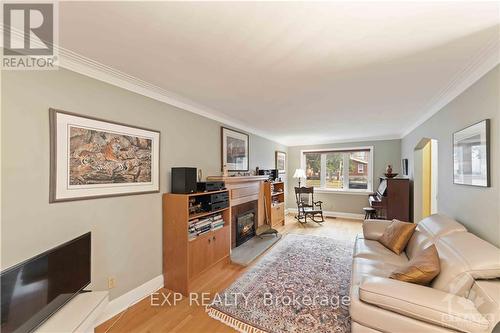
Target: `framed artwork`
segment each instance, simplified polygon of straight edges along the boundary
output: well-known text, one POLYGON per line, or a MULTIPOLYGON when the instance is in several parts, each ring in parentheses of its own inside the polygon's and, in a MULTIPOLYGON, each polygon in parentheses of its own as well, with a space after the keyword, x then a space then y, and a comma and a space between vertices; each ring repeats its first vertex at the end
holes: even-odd
POLYGON ((276 151, 275 154, 275 167, 278 171, 278 173, 286 173, 286 152, 280 151, 276 151))
POLYGON ((404 159, 402 159, 401 166, 402 174, 403 176, 407 176, 409 175, 408 168, 409 164, 409 160, 406 158, 404 159))
POLYGON ((50 138, 51 142, 50 151, 50 202, 56 202, 106 197, 159 192, 159 168, 160 132, 152 130, 75 114, 54 109, 50 109, 50 138))
POLYGON ((467 185, 485 187, 490 187, 490 176, 489 172, 490 164, 490 120, 487 119, 470 126, 453 134, 454 181, 455 184, 467 185))
POLYGON ((223 171, 225 166, 227 171, 249 171, 249 137, 247 134, 223 127, 221 127, 221 133, 222 167, 223 171))

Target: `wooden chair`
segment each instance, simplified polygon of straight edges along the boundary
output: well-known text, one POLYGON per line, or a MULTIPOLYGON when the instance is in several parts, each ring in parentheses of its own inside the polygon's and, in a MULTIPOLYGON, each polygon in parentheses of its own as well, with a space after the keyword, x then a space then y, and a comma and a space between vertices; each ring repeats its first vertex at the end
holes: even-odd
POLYGON ((320 223, 324 222, 322 207, 322 201, 314 201, 314 187, 295 187, 295 193, 298 213, 296 219, 301 223, 307 223, 307 217, 309 217, 313 222, 320 223))

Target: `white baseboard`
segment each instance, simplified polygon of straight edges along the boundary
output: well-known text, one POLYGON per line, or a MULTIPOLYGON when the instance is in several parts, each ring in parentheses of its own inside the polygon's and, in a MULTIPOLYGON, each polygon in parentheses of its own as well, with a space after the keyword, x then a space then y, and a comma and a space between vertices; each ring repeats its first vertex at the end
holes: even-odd
POLYGON ((103 312, 96 321, 95 324, 96 327, 133 305, 140 301, 151 294, 155 292, 163 287, 164 283, 163 275, 159 275, 134 289, 117 298, 110 301, 106 307, 103 312))
MULTIPOLYGON (((364 220, 364 216, 363 214, 349 213, 343 212, 327 211, 323 211, 323 215, 326 217, 331 217, 344 218, 360 220, 364 220)), ((296 214, 298 209, 294 208, 288 208, 286 213, 292 213, 296 214)))

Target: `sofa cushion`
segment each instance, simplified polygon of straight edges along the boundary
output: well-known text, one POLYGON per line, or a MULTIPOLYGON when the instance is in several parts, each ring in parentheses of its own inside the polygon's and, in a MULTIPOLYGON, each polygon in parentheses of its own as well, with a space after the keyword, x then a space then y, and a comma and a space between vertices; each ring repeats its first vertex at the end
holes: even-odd
POLYGON ((400 281, 424 285, 428 285, 440 272, 440 265, 438 253, 435 245, 431 245, 422 251, 412 259, 410 260, 406 266, 394 270, 389 277, 400 281))
MULTIPOLYGON (((457 331, 429 323, 416 319, 391 311, 382 308, 365 302, 360 300, 359 295, 359 285, 352 285, 350 294, 351 302, 349 310, 352 321, 381 332, 402 333, 421 333, 425 332, 440 333, 456 333, 457 331)), ((357 331, 353 330, 351 331, 354 333, 357 331)))
POLYGON ((363 275, 372 276, 385 277, 389 277, 394 270, 403 268, 406 264, 401 264, 389 263, 381 261, 369 259, 361 258, 353 258, 353 270, 358 273, 363 275))
POLYGON ((401 266, 406 264, 409 261, 404 252, 398 255, 388 249, 376 240, 370 240, 358 238, 355 245, 354 252, 354 257, 361 258, 370 259, 378 261, 401 266))
POLYGON ((468 299, 472 301, 479 312, 490 321, 490 327, 494 327, 499 324, 500 320, 500 280, 477 280, 473 285, 469 293, 468 299))
POLYGON ((474 304, 471 300, 424 286, 416 285, 384 278, 378 278, 374 277, 365 280, 359 287, 359 296, 362 301, 418 320, 464 332, 468 332, 483 333, 488 331, 490 323, 482 314, 478 312, 474 304))
POLYGON ((434 214, 424 219, 419 222, 416 229, 407 245, 406 250, 405 249, 408 258, 412 258, 419 252, 433 243, 437 239, 452 233, 459 232, 466 232, 467 230, 462 224, 444 215, 434 214))
POLYGON ((413 259, 415 256, 426 248, 434 243, 434 238, 424 231, 420 230, 418 224, 417 227, 409 241, 405 250, 406 254, 409 259, 413 259))
POLYGON ((362 225, 363 229, 363 236, 362 238, 373 240, 377 240, 384 234, 385 230, 392 222, 393 221, 387 220, 365 220, 362 225))
POLYGON ((426 232, 432 237, 440 237, 456 232, 466 232, 467 230, 464 226, 455 220, 447 216, 439 214, 435 214, 425 218, 418 223, 419 229, 426 232))
POLYGON ((416 224, 401 221, 397 220, 393 220, 393 221, 385 230, 382 236, 377 240, 382 244, 389 249, 398 255, 400 255, 404 250, 416 227, 416 224))
POLYGON ((436 241, 436 245, 440 258, 441 272, 437 278, 432 282, 432 287, 461 296, 467 296, 473 284, 475 279, 491 279, 500 277, 500 249, 470 233, 467 232, 463 233, 454 233, 440 238, 436 241))

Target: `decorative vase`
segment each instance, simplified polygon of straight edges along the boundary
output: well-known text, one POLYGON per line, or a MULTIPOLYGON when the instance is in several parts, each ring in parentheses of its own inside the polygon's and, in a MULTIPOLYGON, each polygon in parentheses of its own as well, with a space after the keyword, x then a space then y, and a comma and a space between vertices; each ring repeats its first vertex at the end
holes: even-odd
POLYGON ((392 166, 389 164, 388 166, 387 164, 386 173, 388 174, 392 174, 393 172, 392 166))

